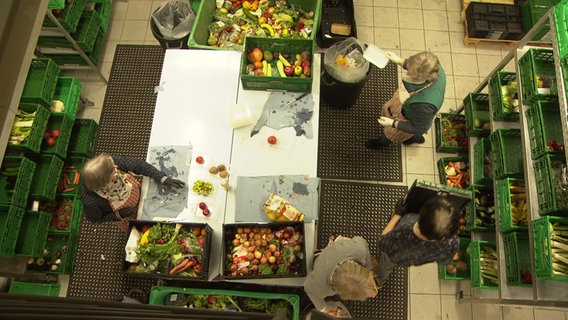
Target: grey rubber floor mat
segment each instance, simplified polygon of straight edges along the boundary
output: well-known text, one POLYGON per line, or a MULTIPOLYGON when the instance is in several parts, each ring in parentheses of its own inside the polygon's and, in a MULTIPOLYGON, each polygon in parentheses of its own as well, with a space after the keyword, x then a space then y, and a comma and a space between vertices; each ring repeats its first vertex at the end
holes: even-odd
MULTIPOLYGON (((370 150, 365 148, 364 144, 369 139, 376 138, 384 131, 377 121, 381 106, 392 97, 398 83, 397 68, 394 64, 390 63, 384 69, 374 68, 370 76, 364 84, 360 95, 354 105, 348 108, 332 108, 322 95, 320 102, 318 160, 318 178, 341 179, 402 182, 402 157, 400 144, 395 144, 380 150, 370 150)), ((345 88, 341 86, 334 86, 340 89, 345 88)))
MULTIPOLYGON (((320 218, 318 222, 318 248, 324 248, 330 235, 357 236, 361 236, 367 240, 372 254, 377 254, 377 244, 379 235, 390 219, 396 201, 405 195, 408 187, 364 183, 342 182, 322 180, 320 188, 320 218)), ((408 304, 408 271, 404 268, 396 267, 389 279, 379 293, 379 297, 363 302, 349 302, 345 305, 350 309, 353 317, 364 319, 406 320, 408 304)))

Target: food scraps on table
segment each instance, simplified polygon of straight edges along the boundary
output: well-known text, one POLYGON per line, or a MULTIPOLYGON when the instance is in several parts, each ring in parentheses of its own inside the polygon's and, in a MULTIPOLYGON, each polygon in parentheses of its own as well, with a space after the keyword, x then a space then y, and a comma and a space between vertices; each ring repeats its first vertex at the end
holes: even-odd
POLYGON ((199 195, 206 196, 208 196, 212 194, 213 190, 213 184, 210 182, 199 179, 200 180, 195 181, 192 187, 192 191, 199 195))

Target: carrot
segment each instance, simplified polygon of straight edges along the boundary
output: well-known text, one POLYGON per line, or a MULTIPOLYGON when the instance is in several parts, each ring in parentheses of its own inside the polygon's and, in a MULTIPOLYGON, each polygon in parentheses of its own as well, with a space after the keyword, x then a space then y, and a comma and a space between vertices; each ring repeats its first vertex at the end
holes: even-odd
POLYGON ((458 174, 461 174, 462 172, 458 165, 457 165, 453 162, 450 161, 448 164, 451 168, 452 166, 458 174))
POLYGON ((79 184, 80 174, 77 170, 75 173, 75 175, 73 180, 73 184, 75 185, 78 185, 79 184))
POLYGON ((177 272, 176 273, 176 274, 179 273, 183 272, 194 265, 195 263, 195 261, 194 260, 190 260, 190 262, 188 263, 177 272))
POLYGON ((170 270, 169 274, 175 274, 179 272, 180 272, 181 269, 190 262, 190 260, 186 258, 183 261, 170 270))
POLYGON ((72 187, 68 188, 67 188, 62 191, 64 192, 70 192, 74 190, 74 188, 72 187))

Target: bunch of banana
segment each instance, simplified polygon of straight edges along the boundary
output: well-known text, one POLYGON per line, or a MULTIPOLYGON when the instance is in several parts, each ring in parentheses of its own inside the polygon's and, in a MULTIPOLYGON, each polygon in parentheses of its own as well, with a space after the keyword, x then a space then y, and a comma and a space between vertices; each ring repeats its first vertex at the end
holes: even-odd
POLYGON ((511 182, 510 185, 511 202, 512 224, 519 226, 528 226, 528 205, 526 199, 526 194, 525 187, 523 182, 511 182))

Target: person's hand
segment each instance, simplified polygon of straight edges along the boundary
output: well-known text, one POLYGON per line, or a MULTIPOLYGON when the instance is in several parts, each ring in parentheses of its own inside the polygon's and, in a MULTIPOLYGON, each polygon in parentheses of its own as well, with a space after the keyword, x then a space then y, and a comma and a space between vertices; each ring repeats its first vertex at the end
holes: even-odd
POLYGON ((395 120, 392 119, 387 117, 381 116, 378 120, 379 124, 380 124, 384 127, 394 127, 395 120))
POLYGON ((404 61, 404 59, 403 59, 396 54, 392 52, 388 51, 385 51, 385 54, 387 58, 391 61, 400 65, 402 65, 404 61))
POLYGON ((395 214, 402 215, 406 214, 406 205, 403 205, 403 202, 404 198, 400 198, 395 205, 395 214))
POLYGON ((164 186, 168 186, 178 189, 184 188, 185 184, 183 181, 175 179, 169 178, 167 178, 163 183, 164 186))
POLYGON ((136 213, 136 207, 126 207, 128 208, 123 208, 118 210, 119 215, 123 218, 128 217, 135 213, 136 213))

